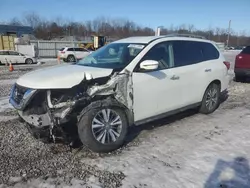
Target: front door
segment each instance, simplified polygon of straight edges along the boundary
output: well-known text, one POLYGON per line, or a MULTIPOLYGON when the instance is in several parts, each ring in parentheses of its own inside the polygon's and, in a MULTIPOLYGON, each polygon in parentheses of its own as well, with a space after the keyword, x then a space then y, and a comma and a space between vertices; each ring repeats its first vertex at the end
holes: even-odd
POLYGON ((154 45, 149 51, 142 59, 134 70, 132 78, 133 82, 134 104, 134 118, 135 122, 159 115, 182 107, 183 100, 181 96, 183 91, 182 86, 187 82, 178 75, 174 68, 173 55, 171 44, 168 42, 164 42, 154 45), (143 60, 155 60, 159 62, 158 70, 147 72, 140 70, 139 65, 143 60))

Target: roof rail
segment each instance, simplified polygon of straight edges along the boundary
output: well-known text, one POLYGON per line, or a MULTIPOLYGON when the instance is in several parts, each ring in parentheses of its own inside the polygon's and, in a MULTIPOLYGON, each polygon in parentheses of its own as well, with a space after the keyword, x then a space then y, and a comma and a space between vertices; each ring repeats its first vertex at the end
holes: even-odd
POLYGON ((187 37, 194 38, 207 39, 205 37, 197 35, 189 34, 182 34, 175 33, 171 34, 165 35, 167 37, 187 37))

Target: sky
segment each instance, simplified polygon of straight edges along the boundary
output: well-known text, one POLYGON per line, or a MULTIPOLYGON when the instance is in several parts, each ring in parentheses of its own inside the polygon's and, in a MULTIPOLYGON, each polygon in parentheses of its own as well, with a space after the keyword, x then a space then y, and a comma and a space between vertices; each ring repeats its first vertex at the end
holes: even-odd
POLYGON ((163 26, 167 27, 172 25, 177 26, 183 24, 193 24, 198 29, 204 29, 220 27, 221 28, 228 28, 229 19, 231 22, 231 26, 233 30, 237 32, 245 31, 250 36, 250 0, 127 0, 123 1, 119 0, 71 0, 0 0, 0 22, 5 22, 14 17, 21 18, 25 13, 34 12, 47 19, 62 17, 65 19, 73 21, 81 21, 92 20, 98 17, 117 18, 124 18, 135 22, 141 26, 155 28, 158 26, 163 26))

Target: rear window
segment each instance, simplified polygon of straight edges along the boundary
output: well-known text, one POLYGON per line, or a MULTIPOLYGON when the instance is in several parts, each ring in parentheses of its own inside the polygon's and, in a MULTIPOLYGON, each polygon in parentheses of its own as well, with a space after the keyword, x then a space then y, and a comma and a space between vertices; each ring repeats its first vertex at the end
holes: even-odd
POLYGON ((58 51, 62 51, 66 48, 62 48, 58 51))
POLYGON ((250 54, 250 46, 245 47, 242 51, 241 54, 250 54))
POLYGON ((203 57, 205 61, 210 60, 218 59, 220 54, 219 53, 217 49, 210 43, 205 43, 204 41, 201 45, 202 49, 203 57))

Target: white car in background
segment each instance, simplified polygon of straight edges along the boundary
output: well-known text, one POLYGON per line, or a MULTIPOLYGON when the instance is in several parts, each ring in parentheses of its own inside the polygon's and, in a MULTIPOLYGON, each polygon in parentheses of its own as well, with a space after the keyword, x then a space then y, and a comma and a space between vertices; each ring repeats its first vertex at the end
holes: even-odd
POLYGON ((33 57, 26 55, 23 54, 16 51, 10 50, 0 50, 0 64, 8 64, 10 63, 17 64, 21 63, 32 64, 37 62, 37 59, 33 57))
POLYGON ((90 54, 92 52, 84 48, 74 47, 64 47, 66 48, 61 48, 58 52, 58 57, 64 61, 67 62, 77 62, 75 61, 80 60, 84 58, 90 54))

